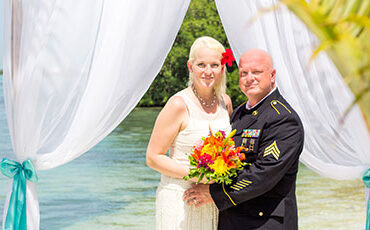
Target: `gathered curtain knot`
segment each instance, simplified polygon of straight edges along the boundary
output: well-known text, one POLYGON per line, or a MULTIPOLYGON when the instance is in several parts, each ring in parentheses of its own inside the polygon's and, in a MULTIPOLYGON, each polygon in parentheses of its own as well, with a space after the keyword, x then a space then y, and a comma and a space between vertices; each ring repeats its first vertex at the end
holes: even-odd
MULTIPOLYGON (((370 188, 370 168, 366 170, 363 175, 363 179, 362 177, 364 183, 367 188, 370 188)), ((366 226, 366 230, 370 230, 370 196, 368 199, 367 205, 367 209, 366 226)))
POLYGON ((18 229, 22 230, 27 229, 26 198, 26 188, 27 184, 26 180, 33 182, 37 182, 38 178, 34 167, 31 160, 26 160, 21 164, 15 161, 10 160, 6 158, 3 158, 0 164, 0 170, 5 177, 13 178, 13 182, 11 196, 9 201, 9 205, 5 222, 4 226, 6 230, 14 229, 18 229))

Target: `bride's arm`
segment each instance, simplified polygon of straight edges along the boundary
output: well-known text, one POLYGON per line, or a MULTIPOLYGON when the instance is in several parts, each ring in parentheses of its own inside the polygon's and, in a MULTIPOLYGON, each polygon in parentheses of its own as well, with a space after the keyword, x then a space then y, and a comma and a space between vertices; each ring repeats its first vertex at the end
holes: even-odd
POLYGON ((179 164, 174 160, 165 155, 180 130, 182 130, 187 124, 188 119, 189 115, 185 103, 181 97, 176 97, 171 97, 165 106, 159 114, 155 123, 149 143, 147 148, 146 157, 146 164, 151 168, 159 172, 164 175, 176 178, 182 178, 188 174, 189 169, 187 166, 179 164))

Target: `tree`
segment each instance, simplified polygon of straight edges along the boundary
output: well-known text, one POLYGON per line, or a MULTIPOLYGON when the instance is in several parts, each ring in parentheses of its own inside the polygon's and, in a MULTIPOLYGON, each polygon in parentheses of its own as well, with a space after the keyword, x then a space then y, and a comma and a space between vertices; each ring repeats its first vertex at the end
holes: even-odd
MULTIPOLYGON (((169 53, 161 70, 149 89, 139 103, 139 106, 163 106, 171 96, 187 86, 188 78, 189 74, 186 65, 190 48, 195 39, 202 36, 210 36, 218 40, 226 48, 230 48, 218 14, 214 0, 192 0, 190 4, 185 18, 171 50, 169 53)), ((227 92, 232 99, 235 105, 237 105, 246 100, 246 99, 239 89, 238 84, 238 71, 235 61, 233 66, 228 68, 227 81, 228 79, 228 87, 227 92)))

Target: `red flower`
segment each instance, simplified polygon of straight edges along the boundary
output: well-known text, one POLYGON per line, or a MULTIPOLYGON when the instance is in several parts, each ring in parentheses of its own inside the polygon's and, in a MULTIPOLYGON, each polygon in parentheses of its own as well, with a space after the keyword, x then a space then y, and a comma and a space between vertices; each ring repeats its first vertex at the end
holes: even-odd
POLYGON ((232 66, 232 62, 236 59, 233 56, 232 50, 230 49, 225 49, 225 52, 223 53, 222 54, 221 64, 223 65, 227 63, 230 68, 232 66))
POLYGON ((198 184, 204 176, 209 181, 211 179, 218 183, 230 184, 232 181, 231 177, 237 176, 237 171, 242 169, 247 163, 241 162, 245 158, 245 154, 240 152, 246 148, 242 147, 235 147, 235 143, 232 137, 237 130, 233 130, 227 137, 223 131, 219 131, 214 133, 210 130, 208 137, 203 137, 199 143, 192 148, 192 152, 189 157, 191 167, 188 175, 183 178, 188 181, 191 178, 198 178, 198 184))

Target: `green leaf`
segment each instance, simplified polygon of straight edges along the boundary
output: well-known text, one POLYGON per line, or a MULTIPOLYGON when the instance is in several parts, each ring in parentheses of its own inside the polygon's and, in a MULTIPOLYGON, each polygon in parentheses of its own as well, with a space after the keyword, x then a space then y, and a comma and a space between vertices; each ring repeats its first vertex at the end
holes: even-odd
POLYGON ((338 1, 334 0, 313 0, 309 1, 301 0, 281 0, 280 2, 286 5, 317 37, 321 43, 311 57, 310 62, 322 51, 326 51, 355 96, 354 103, 347 108, 345 115, 349 112, 355 103, 359 104, 361 109, 364 113, 368 128, 370 125, 370 101, 369 90, 366 86, 370 85, 370 73, 366 72, 365 74, 361 73, 361 69, 370 65, 370 20, 369 16, 370 12, 370 1, 354 0, 342 0, 338 1))
POLYGON ((201 173, 197 183, 200 183, 204 177, 204 173, 201 173))

